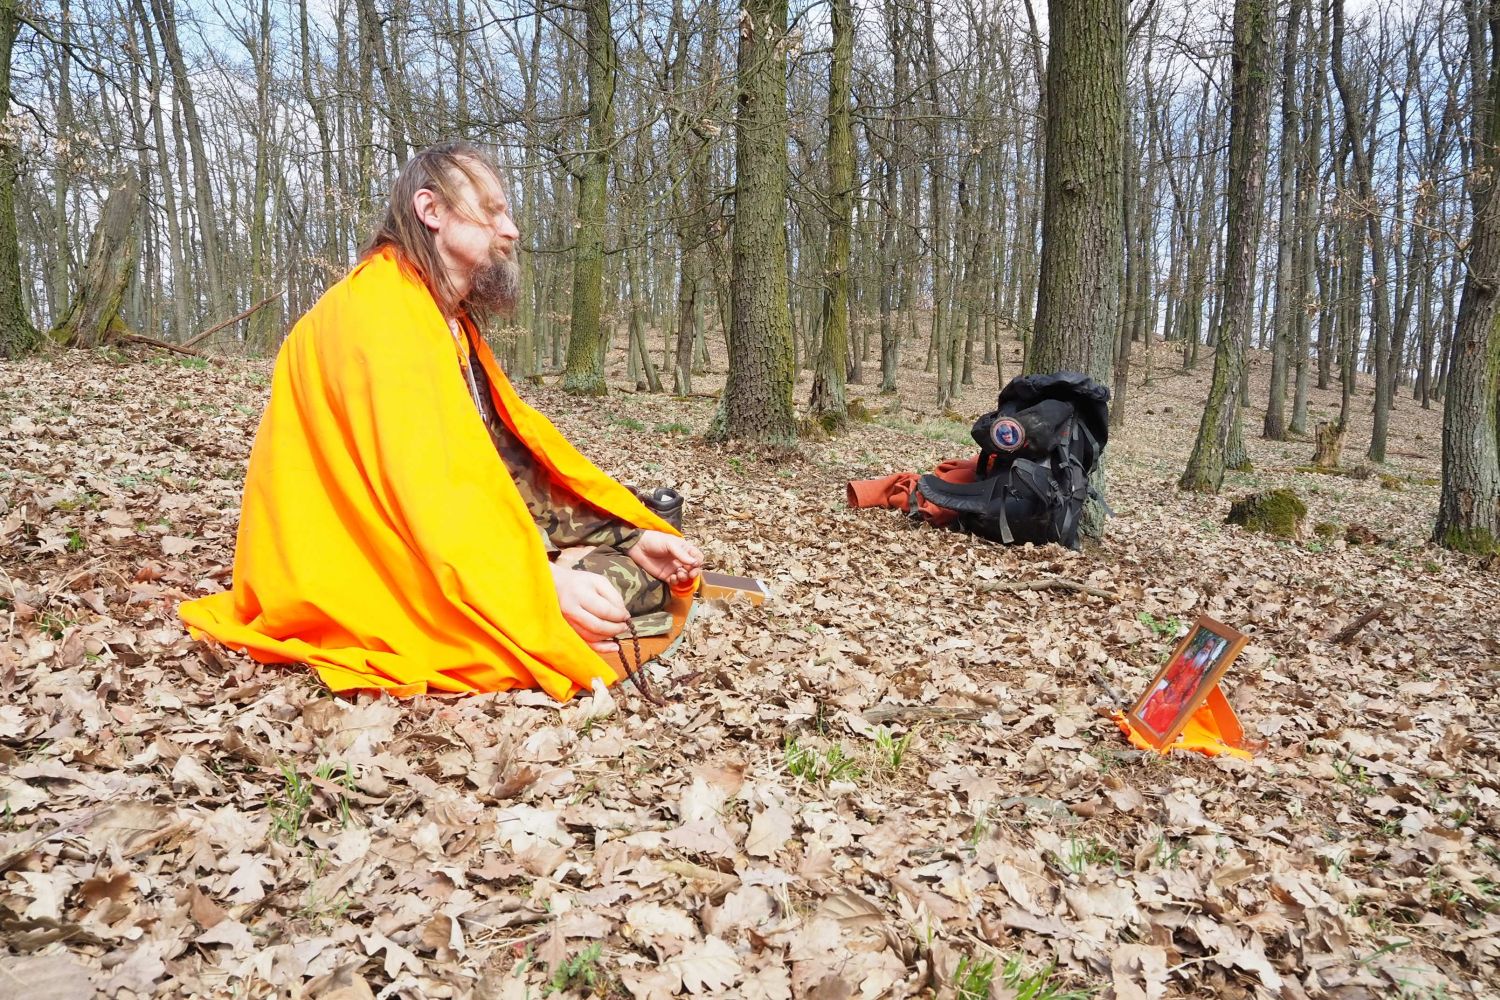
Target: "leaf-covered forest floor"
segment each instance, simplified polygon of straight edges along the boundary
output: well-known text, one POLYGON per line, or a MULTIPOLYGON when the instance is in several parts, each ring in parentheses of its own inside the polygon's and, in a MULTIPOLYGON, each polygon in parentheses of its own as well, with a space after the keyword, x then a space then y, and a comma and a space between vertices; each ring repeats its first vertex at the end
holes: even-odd
MULTIPOLYGON (((1188 376, 1166 345, 1156 345, 1149 387, 1137 355, 1128 424, 1107 450, 1113 522, 1094 550, 1011 549, 914 525, 893 512, 846 510, 843 483, 972 453, 967 424, 932 416, 932 378, 904 369, 899 404, 855 386, 877 419, 786 459, 701 443, 715 402, 625 392, 581 402, 548 387, 522 390, 605 468, 626 481, 678 486, 712 568, 765 578, 775 596, 763 606, 707 605, 657 684, 673 701, 652 712, 630 688, 560 706, 533 692, 447 700, 335 700, 302 668, 266 668, 190 641, 174 618, 179 599, 228 585, 244 462, 268 385, 269 364, 72 355, 0 367, 0 996, 438 997, 667 996, 680 992, 720 997, 1493 997, 1500 994, 1500 756, 1494 723, 1500 654, 1500 575, 1426 543, 1436 503, 1441 414, 1398 397, 1388 464, 1366 479, 1299 474, 1312 445, 1261 441, 1257 409, 1246 427, 1255 471, 1231 474, 1220 497, 1177 492, 1212 361, 1188 376), (1132 697, 1164 658, 1177 628, 1203 611, 1252 635, 1226 686, 1249 732, 1268 745, 1252 762, 1134 752, 1107 718, 1095 672, 1132 697), (1337 536, 1274 541, 1224 524, 1231 497, 1291 485, 1337 536), (1064 591, 988 593, 982 583, 1060 575, 1115 593, 1115 601, 1064 591), (862 713, 891 704, 955 708, 957 717, 872 726, 862 713), (1379 604, 1389 609, 1344 645, 1328 637, 1379 604)), ((994 405, 995 372, 986 366, 956 408, 966 419, 994 405)), ((1345 463, 1356 464, 1367 442, 1369 395, 1362 387, 1345 463)), ((1337 391, 1313 393, 1313 417, 1336 411, 1337 391)), ((1265 359, 1257 356, 1255 400, 1264 400, 1265 359)), ((715 392, 723 373, 700 376, 695 390, 715 392)))

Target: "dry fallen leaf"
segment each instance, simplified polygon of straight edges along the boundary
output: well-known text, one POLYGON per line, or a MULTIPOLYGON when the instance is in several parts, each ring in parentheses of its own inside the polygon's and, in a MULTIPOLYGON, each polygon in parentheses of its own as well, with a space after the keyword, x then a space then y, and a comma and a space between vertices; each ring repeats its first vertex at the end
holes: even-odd
POLYGON ((793 816, 786 811, 776 806, 768 806, 755 816, 751 823, 745 846, 746 853, 754 857, 775 858, 793 834, 795 822, 793 816))
POLYGON ((664 968, 681 978, 684 988, 693 995, 716 995, 739 981, 743 973, 739 960, 731 948, 721 939, 711 936, 686 948, 681 954, 663 963, 664 968))

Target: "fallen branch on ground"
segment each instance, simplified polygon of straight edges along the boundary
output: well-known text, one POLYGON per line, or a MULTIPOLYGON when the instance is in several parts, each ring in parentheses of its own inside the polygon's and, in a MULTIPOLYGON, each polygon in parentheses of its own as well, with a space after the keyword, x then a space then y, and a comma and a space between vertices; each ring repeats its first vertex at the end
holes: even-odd
POLYGON ((1101 670, 1095 669, 1090 676, 1098 686, 1100 686, 1119 711, 1125 712, 1129 706, 1109 682, 1101 670))
POLYGON ((148 337, 140 334, 125 334, 122 339, 132 343, 137 343, 188 356, 202 358, 203 356, 198 352, 182 345, 178 345, 148 337))
POLYGON ((189 350, 205 340, 222 329, 248 317, 283 294, 283 290, 274 293, 240 313, 232 317, 212 326, 188 339, 179 347, 189 350))
POLYGON ((1371 622, 1387 613, 1392 607, 1388 604, 1381 604, 1363 614, 1341 630, 1329 637, 1328 641, 1337 644, 1343 644, 1348 642, 1362 629, 1371 622))

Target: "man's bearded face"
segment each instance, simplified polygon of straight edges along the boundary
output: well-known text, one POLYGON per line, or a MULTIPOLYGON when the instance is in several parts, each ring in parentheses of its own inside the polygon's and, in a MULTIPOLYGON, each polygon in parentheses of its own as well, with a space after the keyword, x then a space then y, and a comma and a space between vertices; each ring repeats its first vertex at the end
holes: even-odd
POLYGON ((520 293, 520 271, 514 243, 505 244, 497 240, 491 247, 488 259, 477 266, 471 277, 471 288, 467 299, 469 303, 482 309, 506 316, 512 314, 520 293))

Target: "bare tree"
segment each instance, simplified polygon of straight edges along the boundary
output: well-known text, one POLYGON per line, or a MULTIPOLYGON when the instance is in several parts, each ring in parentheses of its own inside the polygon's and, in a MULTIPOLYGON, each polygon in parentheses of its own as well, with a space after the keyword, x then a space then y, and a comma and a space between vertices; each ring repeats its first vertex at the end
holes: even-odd
MULTIPOLYGON (((40 342, 40 336, 27 311, 22 299, 19 240, 16 222, 16 187, 19 171, 19 148, 8 128, 0 129, 0 358, 18 357, 32 350, 40 342)), ((8 118, 12 94, 12 52, 21 27, 19 0, 0 0, 0 115, 8 118)))
POLYGON ((851 240, 854 174, 853 136, 850 118, 850 79, 852 68, 854 35, 853 12, 850 0, 833 0, 831 13, 833 41, 828 98, 828 246, 823 268, 826 282, 821 317, 821 343, 809 406, 828 431, 841 428, 847 419, 845 384, 849 335, 851 240))
MULTIPOLYGON (((1453 366, 1444 409, 1442 494, 1433 539, 1446 547, 1478 553, 1500 552, 1500 409, 1500 325, 1496 321, 1497 295, 1500 291, 1500 175, 1500 5, 1491 0, 1466 0, 1465 8, 1476 29, 1471 35, 1473 48, 1482 49, 1488 32, 1488 66, 1477 64, 1474 86, 1483 86, 1484 98, 1471 109, 1471 140, 1475 162, 1469 176, 1473 220, 1465 281, 1455 329, 1453 366)), ((1483 52, 1473 52, 1470 59, 1482 60, 1483 52)))
POLYGON ((1225 287, 1220 320, 1216 332, 1215 361, 1209 395, 1192 453, 1179 485, 1184 489, 1216 493, 1223 481, 1239 399, 1241 369, 1244 363, 1244 331, 1251 321, 1252 289, 1262 206, 1266 155, 1267 76, 1272 18, 1268 0, 1235 0, 1228 194, 1228 220, 1225 255, 1225 287))
POLYGON ((738 63, 738 115, 736 119, 736 174, 731 287, 732 296, 728 378, 711 436, 784 445, 794 442, 796 431, 792 400, 794 358, 788 306, 786 213, 787 187, 785 46, 787 33, 786 0, 749 0, 741 19, 738 63))

